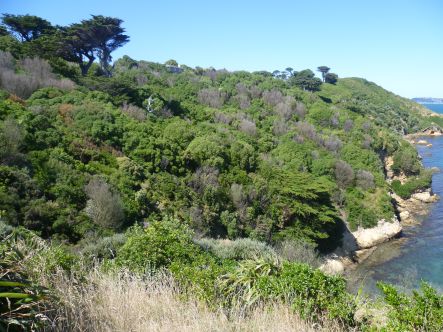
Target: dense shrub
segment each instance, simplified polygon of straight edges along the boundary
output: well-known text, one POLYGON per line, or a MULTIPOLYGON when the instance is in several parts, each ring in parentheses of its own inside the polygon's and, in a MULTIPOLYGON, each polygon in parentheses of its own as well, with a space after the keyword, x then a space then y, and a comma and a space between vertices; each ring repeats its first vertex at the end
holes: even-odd
POLYGON ((327 276, 318 270, 313 269, 305 264, 284 262, 283 264, 264 260, 249 260, 241 263, 231 272, 222 277, 218 286, 226 304, 231 305, 235 304, 247 307, 251 307, 261 302, 272 300, 283 301, 290 304, 305 317, 317 317, 325 314, 331 318, 338 318, 350 325, 353 325, 353 317, 356 306, 352 298, 346 291, 346 283, 343 278, 327 276))
POLYGON ((414 193, 420 190, 426 189, 430 186, 432 179, 432 172, 428 171, 423 171, 419 176, 409 179, 403 184, 398 180, 392 181, 391 186, 392 190, 398 195, 404 199, 408 199, 414 193))
POLYGON ((126 267, 132 270, 142 272, 149 268, 156 268, 167 267, 174 261, 192 262, 194 257, 198 254, 201 249, 192 241, 192 233, 187 226, 172 218, 166 218, 161 221, 156 221, 151 223, 144 229, 136 225, 128 231, 126 243, 117 251, 117 256, 116 261, 117 265, 126 267))
POLYGON ((443 296, 437 293, 437 291, 428 284, 423 282, 419 290, 414 290, 411 295, 401 294, 394 286, 384 283, 379 283, 378 286, 383 293, 385 302, 388 304, 388 315, 389 319, 387 325, 387 330, 398 331, 441 331, 443 324, 443 296))
POLYGON ((375 186, 373 173, 363 170, 358 170, 356 176, 356 184, 364 190, 366 190, 373 189, 375 186))
POLYGON ((282 92, 278 90, 274 89, 270 91, 264 91, 262 95, 263 100, 268 104, 272 106, 275 106, 284 101, 284 98, 282 92))
POLYGON ((393 163, 392 167, 391 167, 395 174, 399 174, 400 172, 404 172, 404 174, 409 175, 417 175, 420 171, 422 167, 418 158, 417 152, 412 146, 408 146, 404 145, 401 149, 395 152, 393 156, 393 163))
POLYGON ((219 258, 225 259, 242 260, 246 259, 269 258, 276 257, 277 254, 273 248, 262 242, 247 238, 243 238, 234 240, 225 240, 217 239, 203 238, 195 241, 196 243, 204 249, 209 251, 219 258))
POLYGON ((130 117, 136 119, 134 120, 142 121, 146 120, 147 116, 147 112, 143 109, 135 105, 124 102, 121 108, 122 112, 126 114, 130 117))
POLYGON ((80 252, 83 256, 88 258, 92 260, 97 259, 112 259, 116 257, 117 251, 126 241, 126 234, 118 233, 111 236, 106 237, 102 237, 94 240, 92 239, 86 239, 86 244, 83 245, 80 252))
POLYGON ((238 127, 239 130, 252 136, 255 136, 257 132, 257 130, 255 122, 253 120, 244 118, 240 120, 238 127))

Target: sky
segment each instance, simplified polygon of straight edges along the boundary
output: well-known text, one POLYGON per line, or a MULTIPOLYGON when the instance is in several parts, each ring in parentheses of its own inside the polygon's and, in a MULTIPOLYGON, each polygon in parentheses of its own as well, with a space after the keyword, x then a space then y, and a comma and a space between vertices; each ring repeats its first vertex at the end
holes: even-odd
POLYGON ((0 13, 37 15, 46 19, 53 24, 66 25, 89 18, 91 14, 117 17, 124 20, 123 26, 130 37, 130 42, 113 53, 114 60, 126 54, 134 59, 151 61, 163 63, 171 58, 187 66, 213 67, 219 69, 256 71, 261 70, 273 71, 291 67, 297 70, 314 69, 324 64, 341 77, 363 77, 403 97, 443 97, 443 0, 293 0, 251 1, 247 0, 201 1, 144 0, 108 1, 88 0, 0 0, 0 13))

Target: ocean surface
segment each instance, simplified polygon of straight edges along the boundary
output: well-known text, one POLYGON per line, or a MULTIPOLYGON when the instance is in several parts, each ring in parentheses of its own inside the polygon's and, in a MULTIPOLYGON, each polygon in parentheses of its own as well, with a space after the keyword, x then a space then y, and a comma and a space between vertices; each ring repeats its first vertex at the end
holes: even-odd
POLYGON ((350 288, 353 292, 359 288, 370 294, 374 294, 378 292, 376 285, 376 281, 386 281, 408 289, 417 288, 421 280, 429 282, 438 289, 443 290, 443 160, 443 137, 424 137, 433 147, 417 146, 418 152, 422 156, 425 167, 438 167, 442 172, 433 174, 432 188, 442 199, 435 203, 431 204, 429 213, 424 216, 420 225, 405 227, 401 238, 378 246, 376 250, 371 256, 348 275, 350 288))
POLYGON ((443 114, 443 104, 421 104, 424 106, 433 111, 437 113, 443 114))

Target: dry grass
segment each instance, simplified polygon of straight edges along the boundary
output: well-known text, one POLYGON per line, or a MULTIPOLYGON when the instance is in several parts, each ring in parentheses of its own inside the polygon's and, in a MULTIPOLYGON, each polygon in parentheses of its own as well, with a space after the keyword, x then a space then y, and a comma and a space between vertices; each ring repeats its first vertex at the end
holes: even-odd
POLYGON ((321 325, 302 319, 287 306, 283 304, 269 303, 245 315, 243 311, 232 311, 228 314, 222 310, 213 310, 203 303, 192 299, 184 300, 179 288, 173 278, 166 272, 143 276, 135 276, 129 272, 111 273, 102 272, 99 265, 95 268, 88 267, 79 261, 74 274, 69 275, 61 270, 54 270, 55 266, 50 263, 54 261, 54 251, 42 240, 36 237, 32 240, 10 240, 11 253, 21 252, 21 259, 16 258, 17 270, 25 273, 36 283, 51 290, 56 296, 46 302, 46 310, 39 315, 39 321, 48 320, 42 331, 114 331, 166 331, 170 332, 179 331, 205 332, 218 331, 336 331, 342 330, 338 324, 325 319, 321 325))
POLYGON ((338 325, 326 321, 322 326, 305 321, 295 314, 286 306, 278 304, 269 305, 261 309, 257 309, 247 316, 236 314, 229 317, 221 310, 209 310, 207 306, 196 301, 184 301, 179 299, 179 290, 171 277, 166 274, 148 277, 143 279, 132 276, 128 273, 121 273, 117 275, 104 274, 95 269, 80 283, 73 278, 68 278, 60 274, 51 281, 52 285, 56 290, 63 304, 52 313, 53 319, 53 326, 48 331, 178 331, 206 332, 211 331, 340 331, 338 325))

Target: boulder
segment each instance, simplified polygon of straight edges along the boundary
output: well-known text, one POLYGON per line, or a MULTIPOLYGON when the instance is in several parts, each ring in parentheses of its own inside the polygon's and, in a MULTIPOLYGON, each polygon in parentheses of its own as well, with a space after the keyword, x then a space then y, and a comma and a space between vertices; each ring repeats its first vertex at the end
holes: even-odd
POLYGON ((367 249, 363 249, 355 251, 354 258, 357 262, 358 263, 360 263, 367 259, 376 249, 377 248, 375 245, 374 247, 367 249))
POLYGON ((400 222, 395 218, 394 218, 389 222, 383 219, 378 221, 377 226, 370 228, 363 228, 359 227, 358 230, 352 233, 353 234, 360 249, 367 249, 387 241, 401 233, 402 229, 400 222))
POLYGON ((341 274, 343 273, 345 269, 345 265, 344 264, 341 260, 337 259, 327 259, 325 263, 319 267, 320 270, 325 273, 329 275, 334 275, 341 274))
POLYGON ((414 193, 411 197, 422 202, 426 203, 430 203, 434 202, 438 200, 438 196, 436 195, 432 195, 429 191, 425 191, 425 192, 414 193))
POLYGON ((400 211, 399 217, 400 215, 400 220, 402 221, 407 219, 410 218, 410 215, 409 211, 405 210, 401 212, 400 211))
POLYGON ((419 139, 416 143, 416 144, 421 145, 425 145, 429 144, 426 140, 422 139, 420 141, 419 139))
POLYGON ((431 168, 432 173, 439 173, 440 171, 440 169, 439 168, 434 166, 434 167, 431 168))

